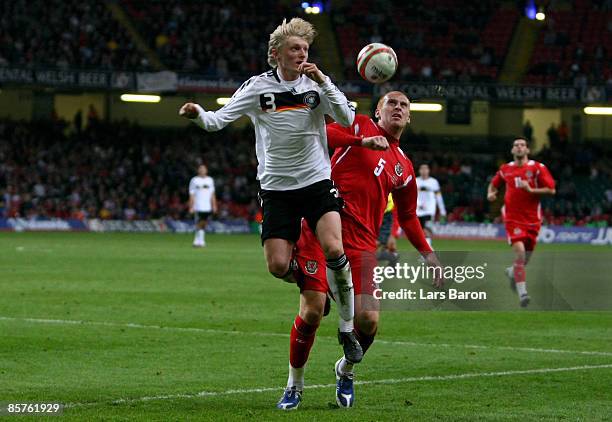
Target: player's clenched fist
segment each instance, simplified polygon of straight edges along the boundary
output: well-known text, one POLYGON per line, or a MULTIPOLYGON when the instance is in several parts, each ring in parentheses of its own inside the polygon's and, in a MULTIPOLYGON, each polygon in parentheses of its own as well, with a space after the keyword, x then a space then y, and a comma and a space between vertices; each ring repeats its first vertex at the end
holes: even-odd
POLYGON ((373 150, 386 150, 389 148, 389 144, 387 140, 384 136, 376 135, 378 136, 367 137, 363 138, 361 143, 363 147, 373 150))
POLYGON ((319 84, 323 83, 325 80, 325 76, 318 68, 314 63, 302 62, 298 67, 299 72, 305 75, 314 81, 319 84))
POLYGON ((180 116, 190 119, 195 119, 198 115, 198 111, 195 103, 186 103, 180 108, 179 113, 180 116))

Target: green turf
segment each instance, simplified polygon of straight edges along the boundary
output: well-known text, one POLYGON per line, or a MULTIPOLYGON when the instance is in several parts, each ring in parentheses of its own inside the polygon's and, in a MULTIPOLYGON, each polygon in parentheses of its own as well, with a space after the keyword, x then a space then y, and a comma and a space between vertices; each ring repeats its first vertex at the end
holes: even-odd
MULTIPOLYGON (((294 286, 283 284, 266 273, 262 251, 256 236, 209 236, 207 249, 192 249, 190 235, 124 234, 66 234, 0 233, 0 401, 58 402, 74 404, 63 415, 76 420, 108 419, 171 420, 392 420, 608 420, 612 411, 612 367, 557 372, 511 373, 526 370, 612 365, 612 312, 511 312, 389 311, 382 314, 379 338, 357 370, 357 381, 380 381, 357 386, 356 407, 348 411, 335 408, 332 366, 340 350, 334 339, 335 317, 323 320, 307 369, 307 384, 321 387, 306 389, 300 410, 286 415, 273 408, 287 377, 288 333, 297 310, 298 296, 294 286), (473 374, 465 378, 448 378, 459 374, 473 374), (237 390, 265 389, 259 393, 237 390)), ((505 242, 481 242, 437 241, 438 250, 508 250, 505 242)), ((571 245, 540 245, 538 251, 588 251, 602 252, 599 248, 571 245)))

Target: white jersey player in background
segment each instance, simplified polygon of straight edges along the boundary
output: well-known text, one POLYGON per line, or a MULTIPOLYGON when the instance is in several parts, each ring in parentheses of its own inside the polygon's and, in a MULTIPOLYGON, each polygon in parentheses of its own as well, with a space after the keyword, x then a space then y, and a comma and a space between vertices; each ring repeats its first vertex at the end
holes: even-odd
MULTIPOLYGON (((187 103, 181 107, 179 114, 192 120, 206 131, 218 131, 242 116, 248 116, 254 125, 258 166, 257 177, 261 186, 260 196, 263 210, 262 242, 269 272, 276 277, 294 283, 292 252, 301 232, 301 221, 304 217, 320 243, 326 258, 327 276, 332 293, 337 300, 339 316, 339 341, 343 345, 345 356, 355 362, 361 361, 363 352, 353 332, 354 294, 350 266, 343 249, 339 200, 331 179, 331 170, 324 115, 329 115, 342 126, 350 127, 356 114, 346 97, 316 65, 308 62, 309 48, 316 34, 313 26, 299 17, 284 21, 270 35, 268 46, 268 62, 273 69, 249 79, 234 93, 228 104, 216 111, 205 111, 199 104, 187 103)), ((286 391, 281 408, 289 409, 301 391, 286 391)), ((308 324, 309 315, 302 315, 308 324)))
POLYGON ((197 175, 190 180, 188 191, 189 191, 189 212, 194 214, 195 224, 195 235, 193 243, 193 247, 202 247, 206 246, 205 235, 205 231, 210 214, 217 214, 217 204, 215 192, 214 180, 208 174, 207 168, 204 164, 198 165, 197 175))
POLYGON ((436 179, 430 176, 430 169, 428 164, 423 163, 419 167, 419 176, 416 180, 418 190, 417 207, 416 213, 418 218, 425 233, 428 244, 432 247, 432 238, 433 234, 430 226, 431 222, 435 221, 436 211, 439 210, 440 216, 445 217, 446 211, 439 183, 436 179))

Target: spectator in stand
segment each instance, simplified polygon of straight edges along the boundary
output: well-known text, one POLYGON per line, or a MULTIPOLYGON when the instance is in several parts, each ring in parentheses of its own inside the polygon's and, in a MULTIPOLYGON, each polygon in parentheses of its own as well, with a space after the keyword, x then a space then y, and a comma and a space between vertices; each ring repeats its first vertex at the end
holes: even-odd
POLYGON ((563 145, 567 144, 569 139, 569 129, 565 121, 562 121, 559 126, 557 130, 560 144, 563 145))

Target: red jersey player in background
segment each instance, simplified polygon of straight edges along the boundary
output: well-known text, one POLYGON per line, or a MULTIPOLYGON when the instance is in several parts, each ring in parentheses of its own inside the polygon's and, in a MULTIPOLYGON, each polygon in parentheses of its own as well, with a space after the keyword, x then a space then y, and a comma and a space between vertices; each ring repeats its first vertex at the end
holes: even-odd
MULTIPOLYGON (((357 115, 352 126, 345 128, 335 123, 327 125, 328 144, 335 149, 332 159, 332 178, 346 206, 341 210, 343 243, 352 268, 355 299, 355 334, 365 354, 373 342, 377 329, 379 317, 379 305, 372 295, 374 290, 373 271, 377 264, 376 255, 378 233, 386 206, 389 193, 393 195, 399 223, 410 241, 430 265, 439 265, 438 259, 427 242, 416 213, 417 191, 414 169, 411 162, 399 147, 399 139, 405 127, 410 121, 410 103, 406 95, 400 92, 390 92, 379 100, 375 114, 378 124, 365 115, 357 115), (382 151, 374 151, 358 147, 364 138, 378 137, 385 137, 389 147, 382 151)), ((283 409, 296 408, 299 404, 304 383, 304 368, 318 327, 323 314, 328 288, 325 272, 325 258, 315 236, 306 224, 302 224, 302 234, 296 246, 296 259, 304 278, 300 285, 300 310, 291 331, 289 377, 286 391, 276 407, 283 409)), ((354 400, 353 377, 353 364, 343 356, 335 364, 337 384, 336 401, 340 407, 352 407, 354 400)), ((436 287, 442 287, 443 280, 437 279, 435 283, 436 287)))
POLYGON ((517 290, 521 307, 526 307, 530 300, 526 287, 526 273, 525 268, 535 247, 541 224, 540 196, 545 195, 555 195, 555 182, 545 165, 528 158, 529 151, 527 139, 518 138, 513 141, 513 145, 511 150, 514 160, 501 166, 488 186, 487 199, 492 202, 496 200, 499 187, 505 183, 506 189, 502 214, 505 224, 508 240, 515 254, 514 265, 506 269, 506 273, 510 280, 512 288, 517 290))

